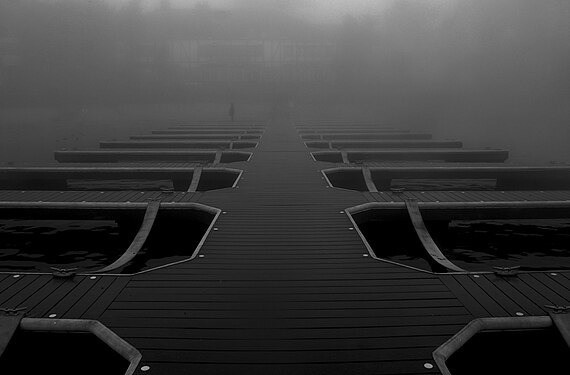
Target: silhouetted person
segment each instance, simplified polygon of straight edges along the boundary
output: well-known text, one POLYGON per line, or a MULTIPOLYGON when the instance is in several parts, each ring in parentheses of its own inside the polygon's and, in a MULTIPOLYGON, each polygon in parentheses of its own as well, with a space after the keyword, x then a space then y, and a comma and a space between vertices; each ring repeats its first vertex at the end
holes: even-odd
POLYGON ((234 121, 235 111, 235 107, 233 102, 231 102, 229 110, 229 115, 231 119, 232 123, 234 121))

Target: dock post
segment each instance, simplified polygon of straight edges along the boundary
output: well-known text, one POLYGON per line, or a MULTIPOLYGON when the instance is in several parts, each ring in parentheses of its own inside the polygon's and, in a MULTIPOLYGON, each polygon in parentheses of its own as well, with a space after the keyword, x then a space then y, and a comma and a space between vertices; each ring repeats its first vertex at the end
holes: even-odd
POLYGON ((370 168, 366 167, 362 167, 362 171, 364 179, 366 183, 367 189, 368 187, 369 192, 378 192, 378 191, 372 179, 370 168))
POLYGON ((188 189, 187 192, 196 192, 199 184, 202 172, 202 167, 195 167, 193 175, 192 180, 188 189))

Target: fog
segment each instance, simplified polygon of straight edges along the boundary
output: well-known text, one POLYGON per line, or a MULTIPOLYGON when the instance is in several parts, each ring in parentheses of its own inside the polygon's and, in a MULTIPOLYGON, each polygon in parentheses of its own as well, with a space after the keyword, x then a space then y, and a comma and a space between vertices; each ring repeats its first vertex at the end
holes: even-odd
POLYGON ((187 119, 189 114, 197 117, 224 116, 228 102, 237 101, 242 116, 263 117, 278 103, 294 103, 297 118, 372 118, 391 125, 433 132, 437 138, 463 138, 469 146, 511 148, 514 161, 546 163, 550 161, 570 161, 570 2, 565 0, 390 0, 379 1, 271 0, 154 1, 50 0, 0 0, 0 116, 2 136, 0 162, 50 160, 48 149, 96 145, 98 139, 119 137, 131 133, 135 124, 143 129, 160 121, 187 119))

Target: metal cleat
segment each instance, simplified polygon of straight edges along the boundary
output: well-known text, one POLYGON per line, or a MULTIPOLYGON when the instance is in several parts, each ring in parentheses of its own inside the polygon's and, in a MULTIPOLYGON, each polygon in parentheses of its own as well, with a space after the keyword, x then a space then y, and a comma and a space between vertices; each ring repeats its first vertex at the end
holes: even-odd
POLYGON ((552 305, 545 305, 545 308, 549 309, 551 313, 556 314, 565 314, 569 312, 570 310, 570 306, 552 305))
POLYGON ((404 193, 406 189, 403 187, 398 188, 392 187, 394 188, 390 188, 390 191, 394 194, 402 194, 404 193))
POLYGON ((60 268, 50 267, 53 272, 52 271, 52 276, 56 278, 71 278, 75 276, 77 268, 68 268, 70 269, 60 268))
POLYGON ((21 314, 23 315, 25 310, 27 310, 27 307, 23 307, 19 308, 0 308, 0 315, 3 316, 17 316, 21 314))
POLYGON ((493 266, 495 275, 505 277, 509 277, 518 275, 520 266, 515 266, 513 267, 494 267, 493 266))

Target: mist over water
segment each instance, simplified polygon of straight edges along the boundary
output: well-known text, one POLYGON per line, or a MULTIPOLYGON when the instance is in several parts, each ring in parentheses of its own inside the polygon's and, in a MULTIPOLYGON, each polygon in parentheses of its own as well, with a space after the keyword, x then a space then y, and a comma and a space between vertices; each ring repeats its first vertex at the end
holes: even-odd
POLYGON ((96 147, 99 140, 124 137, 162 125, 202 118, 225 119, 228 103, 235 100, 241 118, 268 116, 274 106, 293 101, 296 117, 371 119, 393 126, 433 132, 435 138, 462 138, 468 147, 511 148, 511 160, 529 163, 570 162, 570 2, 561 0, 425 0, 345 1, 289 0, 165 1, 0 0, 0 161, 51 161, 54 148, 96 147))

